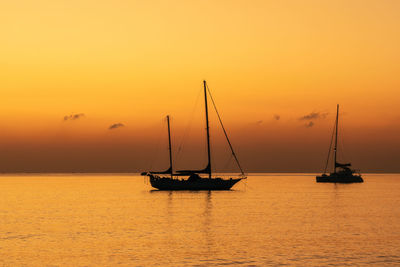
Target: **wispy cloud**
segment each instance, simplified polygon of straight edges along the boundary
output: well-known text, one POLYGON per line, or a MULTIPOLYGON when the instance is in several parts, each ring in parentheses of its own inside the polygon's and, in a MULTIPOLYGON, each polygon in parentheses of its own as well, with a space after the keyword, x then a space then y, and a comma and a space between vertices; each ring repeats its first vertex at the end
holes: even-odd
POLYGON ((71 120, 75 120, 85 117, 85 114, 83 113, 75 113, 77 114, 73 114, 64 116, 63 120, 66 121, 71 120))
POLYGON ((263 122, 263 120, 260 120, 256 122, 257 125, 261 125, 263 122))
POLYGON ((298 119, 301 120, 309 120, 322 119, 327 118, 325 117, 329 114, 328 113, 320 112, 310 112, 312 113, 303 116, 298 119))
POLYGON ((310 128, 314 126, 314 123, 315 122, 311 121, 305 124, 305 126, 306 128, 310 128))
POLYGON ((329 113, 325 112, 312 112, 310 113, 305 115, 299 118, 298 119, 298 120, 303 121, 308 121, 303 125, 307 128, 310 128, 314 126, 315 124, 314 120, 325 119, 329 113))
POLYGON ((110 130, 117 129, 118 128, 126 126, 125 125, 121 123, 114 123, 116 124, 112 124, 111 127, 110 125, 108 129, 110 130))

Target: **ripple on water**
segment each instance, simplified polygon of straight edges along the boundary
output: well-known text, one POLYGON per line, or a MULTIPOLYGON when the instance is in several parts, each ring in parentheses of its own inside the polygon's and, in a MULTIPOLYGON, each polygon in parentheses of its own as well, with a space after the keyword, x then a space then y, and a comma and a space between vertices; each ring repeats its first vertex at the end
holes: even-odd
POLYGON ((0 180, 0 265, 9 266, 179 266, 262 266, 274 265, 318 266, 325 265, 341 266, 370 265, 376 266, 400 264, 400 175, 367 175, 364 184, 352 185, 325 185, 315 184, 313 175, 280 175, 249 175, 246 188, 241 182, 235 187, 235 191, 223 192, 166 192, 150 191, 149 185, 143 184, 143 177, 89 175, 79 176, 3 176, 0 180))

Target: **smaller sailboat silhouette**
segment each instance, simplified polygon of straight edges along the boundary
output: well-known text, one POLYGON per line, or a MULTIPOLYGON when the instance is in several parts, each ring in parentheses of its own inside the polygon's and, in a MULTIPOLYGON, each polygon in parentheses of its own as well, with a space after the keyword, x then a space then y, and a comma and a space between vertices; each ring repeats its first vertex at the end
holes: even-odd
MULTIPOLYGON (((357 170, 350 169, 352 163, 341 163, 337 162, 337 147, 338 131, 339 109, 339 105, 337 105, 337 111, 334 131, 335 131, 334 155, 333 165, 333 172, 327 175, 326 172, 328 165, 331 148, 330 144, 328 156, 324 172, 321 176, 316 176, 316 182, 344 183, 362 183, 363 181, 361 174, 356 171, 357 170)), ((332 145, 332 140, 331 143, 332 145)))
POLYGON ((173 164, 172 157, 171 138, 170 123, 169 116, 167 116, 168 132, 169 158, 170 167, 165 171, 158 172, 152 171, 146 172, 142 172, 142 175, 149 176, 152 187, 162 190, 228 190, 238 182, 241 180, 246 178, 237 158, 222 122, 211 95, 210 95, 212 102, 225 136, 234 158, 241 172, 240 178, 238 177, 227 179, 223 179, 219 177, 212 177, 210 144, 209 125, 208 113, 207 94, 207 85, 205 80, 204 83, 205 114, 206 122, 207 151, 208 163, 205 169, 199 170, 182 170, 173 172, 173 164), (201 177, 199 174, 208 174, 208 178, 201 177), (187 179, 177 179, 183 176, 187 176, 187 179), (169 176, 165 176, 165 174, 169 174, 169 176))

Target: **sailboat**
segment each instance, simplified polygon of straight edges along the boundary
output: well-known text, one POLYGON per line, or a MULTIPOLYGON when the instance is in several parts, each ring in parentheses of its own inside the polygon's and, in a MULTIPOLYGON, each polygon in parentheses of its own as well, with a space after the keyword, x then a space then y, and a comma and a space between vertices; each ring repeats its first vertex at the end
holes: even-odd
POLYGON ((203 81, 204 91, 205 111, 206 129, 207 151, 208 164, 204 169, 198 170, 179 170, 174 173, 173 167, 172 154, 171 140, 170 119, 167 115, 168 133, 169 157, 170 167, 165 171, 157 172, 153 171, 145 172, 141 174, 149 177, 151 186, 160 190, 229 190, 239 181, 247 178, 244 173, 238 160, 218 112, 214 101, 209 91, 210 97, 227 141, 233 156, 239 168, 241 173, 238 177, 234 177, 227 179, 223 179, 219 177, 213 177, 212 173, 211 162, 209 118, 208 117, 207 89, 208 89, 206 81, 203 81), (200 174, 206 174, 208 177, 201 177, 200 174), (183 178, 183 179, 179 177, 188 177, 187 179, 183 178))
MULTIPOLYGON (((319 176, 316 176, 316 182, 344 183, 362 183, 363 181, 361 175, 358 171, 351 169, 351 163, 341 163, 337 162, 337 153, 338 145, 337 147, 338 133, 339 109, 339 105, 337 105, 337 111, 334 131, 335 131, 334 155, 333 166, 333 172, 329 174, 325 174, 328 166, 329 158, 331 150, 331 144, 329 148, 328 159, 327 158, 325 169, 323 174, 319 176)), ((332 139, 331 142, 332 145, 332 139)))

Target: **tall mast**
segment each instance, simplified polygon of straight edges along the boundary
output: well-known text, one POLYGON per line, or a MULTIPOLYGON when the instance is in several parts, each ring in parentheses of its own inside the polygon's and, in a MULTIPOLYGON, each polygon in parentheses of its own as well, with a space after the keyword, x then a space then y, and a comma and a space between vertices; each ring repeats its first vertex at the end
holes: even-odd
POLYGON ((336 166, 337 150, 337 143, 338 131, 338 127, 339 111, 339 104, 337 104, 337 108, 336 123, 335 130, 336 128, 335 133, 335 139, 334 156, 334 173, 336 173, 336 166))
POLYGON ((204 88, 205 106, 206 125, 207 139, 207 145, 208 159, 208 163, 207 167, 208 169, 209 177, 211 180, 211 173, 212 175, 211 166, 211 160, 210 145, 209 126, 208 112, 207 95, 207 88, 205 79, 203 82, 204 88))
POLYGON ((170 118, 168 114, 167 116, 166 119, 167 117, 168 133, 169 149, 170 171, 171 171, 171 179, 173 178, 172 157, 172 149, 171 142, 170 125, 170 118))

